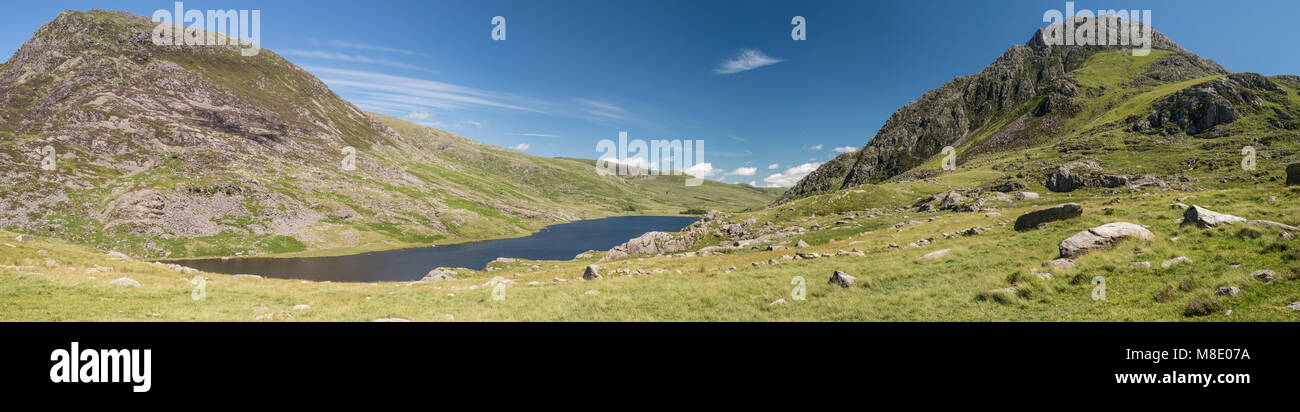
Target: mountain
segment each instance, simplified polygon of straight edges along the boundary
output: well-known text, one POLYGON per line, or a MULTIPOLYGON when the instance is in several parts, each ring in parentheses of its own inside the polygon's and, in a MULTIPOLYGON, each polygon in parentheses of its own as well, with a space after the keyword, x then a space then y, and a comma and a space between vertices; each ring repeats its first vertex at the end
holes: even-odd
POLYGON ((94 9, 88 12, 65 11, 43 26, 0 68, 0 197, 0 227, 148 257, 182 257, 279 253, 338 253, 524 235, 548 224, 627 213, 677 214, 687 209, 742 209, 761 206, 776 197, 770 190, 712 182, 685 188, 683 176, 634 177, 598 176, 589 162, 537 157, 361 110, 333 93, 322 81, 267 49, 247 58, 233 46, 156 46, 149 38, 155 24, 143 16, 94 9), (54 149, 54 170, 42 170, 46 145, 54 149), (354 152, 355 169, 343 167, 354 152))
MULTIPOLYGON (((897 110, 862 149, 835 157, 801 180, 778 200, 778 204, 820 193, 890 180, 924 178, 939 172, 933 169, 918 169, 922 164, 933 163, 946 145, 956 148, 957 162, 963 164, 986 155, 1050 144, 1085 146, 1087 141, 1106 133, 1130 135, 1193 136, 1201 138, 1220 134, 1212 129, 1258 112, 1267 117, 1248 121, 1261 123, 1270 131, 1290 135, 1296 128, 1297 105, 1277 85, 1296 83, 1296 76, 1264 77, 1252 74, 1233 74, 1215 62, 1196 56, 1153 29, 1152 51, 1146 56, 1135 56, 1119 46, 1052 46, 1046 42, 1041 28, 1025 44, 1012 46, 981 72, 953 80, 897 110)), ((1173 174, 1184 170, 1174 167, 1143 171, 1173 174)), ((1029 171, 1036 178, 1046 178, 1045 171, 1029 171)), ((1076 18, 1065 24, 1082 24, 1085 20, 1076 18)))

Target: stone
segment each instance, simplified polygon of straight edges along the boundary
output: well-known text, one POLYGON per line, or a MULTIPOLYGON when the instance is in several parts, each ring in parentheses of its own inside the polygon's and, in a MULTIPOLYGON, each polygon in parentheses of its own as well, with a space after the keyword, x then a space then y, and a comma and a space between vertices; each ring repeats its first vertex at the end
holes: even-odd
POLYGON ((1184 218, 1183 225, 1194 224, 1200 227, 1205 228, 1215 227, 1224 224, 1233 224, 1246 221, 1246 219, 1240 217, 1214 212, 1200 206, 1193 205, 1184 212, 1184 218))
POLYGON ((585 280, 600 280, 604 278, 599 274, 599 266, 595 265, 588 265, 585 269, 582 278, 585 280))
POLYGON ((1286 309, 1294 311, 1300 311, 1300 302, 1294 302, 1286 306, 1286 309))
POLYGON ((426 276, 421 279, 421 281, 433 282, 451 280, 457 280, 454 276, 458 273, 441 267, 440 268, 436 268, 427 273, 426 276))
POLYGON ((1215 294, 1222 296, 1237 296, 1240 292, 1240 288, 1235 286, 1220 286, 1215 294))
POLYGON ((455 317, 451 314, 444 314, 443 317, 445 320, 450 321, 454 321, 455 319, 455 317))
POLYGON ((1080 256, 1093 251, 1109 249, 1121 240, 1127 239, 1148 240, 1154 239, 1154 234, 1139 225, 1125 222, 1113 222, 1080 232, 1061 242, 1059 248, 1061 257, 1072 258, 1080 256))
POLYGON ((1147 269, 1151 268, 1152 264, 1148 261, 1143 261, 1139 262, 1131 262, 1129 267, 1143 269, 1147 269))
POLYGON ((1259 270, 1251 273, 1251 277, 1266 283, 1271 282, 1276 279, 1276 273, 1271 270, 1259 270))
POLYGON ((810 247, 810 245, 803 240, 801 239, 797 241, 795 247, 810 247))
POLYGON ((1054 192, 1070 192, 1080 188, 1093 187, 1115 188, 1127 185, 1129 181, 1129 177, 1102 173, 1101 169, 1094 161, 1075 161, 1056 167, 1049 175, 1044 184, 1048 189, 1054 192))
POLYGON ((139 287, 142 285, 137 281, 127 277, 121 277, 123 278, 114 279, 108 283, 115 286, 139 287))
POLYGON ((299 311, 303 310, 307 310, 311 308, 309 305, 303 304, 299 304, 292 307, 292 310, 299 311))
POLYGON ((848 288, 853 287, 856 282, 856 278, 836 269, 830 277, 828 283, 835 284, 843 288, 848 288))
POLYGON ((1277 222, 1264 220, 1249 220, 1247 223, 1251 225, 1256 226, 1278 229, 1282 230, 1284 232, 1300 232, 1300 228, 1293 226, 1277 222))
POLYGON ((786 305, 787 303, 785 299, 781 298, 769 303, 769 306, 771 306, 786 305))
POLYGON ((599 291, 595 290, 589 290, 584 293, 587 295, 598 295, 599 293, 599 291))
POLYGON ((1074 261, 1070 259, 1066 258, 1061 258, 1057 259, 1043 262, 1042 265, 1044 267, 1062 269, 1074 268, 1076 265, 1074 261))
POLYGON ((15 239, 16 242, 22 243, 27 242, 31 240, 31 237, 27 235, 23 234, 24 235, 18 235, 15 239))
POLYGON ((1161 266, 1164 268, 1168 268, 1175 265, 1183 263, 1194 263, 1191 259, 1184 256, 1179 256, 1162 262, 1161 266))
POLYGON ((1038 193, 1034 192, 1017 192, 1013 197, 1017 200, 1036 200, 1040 197, 1038 193))
POLYGON ((1067 203, 1033 211, 1020 216, 1015 220, 1014 229, 1018 231, 1023 231, 1036 229, 1042 224, 1074 218, 1081 216, 1083 209, 1081 205, 1077 203, 1067 203))
POLYGON ((921 257, 923 259, 934 259, 946 256, 950 253, 952 249, 944 249, 932 252, 931 252, 921 257))
POLYGON ((108 260, 112 260, 116 261, 129 259, 129 257, 123 253, 114 251, 111 251, 106 254, 108 260))

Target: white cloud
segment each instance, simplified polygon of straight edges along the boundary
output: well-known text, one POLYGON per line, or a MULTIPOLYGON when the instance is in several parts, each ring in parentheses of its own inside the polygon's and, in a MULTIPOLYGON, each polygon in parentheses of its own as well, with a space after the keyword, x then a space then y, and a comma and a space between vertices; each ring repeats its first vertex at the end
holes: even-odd
POLYGON ((325 51, 313 50, 289 49, 282 49, 277 51, 280 55, 301 57, 366 64, 380 65, 418 71, 429 72, 433 72, 427 68, 379 58, 373 58, 365 56, 325 51))
POLYGON ((413 122, 423 126, 435 128, 444 128, 447 126, 444 122, 433 120, 435 121, 419 121, 413 122))
POLYGON ((774 174, 764 178, 764 182, 769 183, 769 186, 786 187, 791 187, 804 177, 815 170, 822 164, 813 162, 811 163, 806 163, 793 167, 787 169, 783 172, 774 174))
POLYGON ((824 146, 823 144, 820 144, 816 145, 807 147, 808 149, 814 151, 821 150, 825 147, 824 146))
POLYGON ((684 168, 684 173, 695 177, 706 177, 713 176, 716 172, 711 163, 699 163, 685 169, 684 168))
POLYGON ((768 56, 760 50, 754 49, 741 49, 737 56, 722 62, 714 71, 716 74, 731 74, 738 73, 777 63, 784 61, 782 60, 768 56))
POLYGON ((333 47, 342 48, 377 51, 402 54, 410 56, 419 56, 430 57, 427 53, 413 51, 404 49, 346 41, 342 40, 331 40, 327 43, 333 47))
POLYGON ((431 114, 427 111, 423 110, 418 110, 410 113, 407 117, 411 119, 420 120, 428 120, 432 118, 431 114))
POLYGON ((517 145, 512 148, 519 151, 527 151, 530 147, 531 146, 527 143, 521 143, 517 145))
POLYGON ((518 102, 525 99, 504 93, 492 92, 449 83, 364 71, 309 66, 304 68, 316 75, 336 92, 352 94, 350 101, 367 110, 407 113, 429 108, 449 110, 475 108, 493 108, 543 113, 543 111, 527 106, 532 104, 518 102))
POLYGON ((583 110, 590 114, 613 119, 625 119, 626 110, 614 104, 600 101, 579 98, 575 101, 586 107, 583 110))
POLYGON ((857 148, 850 146, 841 146, 843 147, 838 147, 834 148, 835 151, 841 153, 848 153, 853 152, 857 150, 857 148))
POLYGON ((774 163, 768 166, 767 165, 767 169, 772 170, 778 169, 780 167, 778 163, 774 163))
POLYGON ((750 181, 748 184, 751 186, 757 186, 756 181, 750 181))
POLYGON ((756 173, 757 169, 752 167, 741 167, 727 173, 729 175, 748 176, 752 176, 756 173))

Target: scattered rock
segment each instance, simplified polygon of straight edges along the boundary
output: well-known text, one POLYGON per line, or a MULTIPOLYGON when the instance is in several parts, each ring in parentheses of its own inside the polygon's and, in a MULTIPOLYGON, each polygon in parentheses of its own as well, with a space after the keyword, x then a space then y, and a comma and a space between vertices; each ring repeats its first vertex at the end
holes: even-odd
POLYGON ((1293 226, 1277 222, 1264 220, 1249 220, 1247 223, 1254 226, 1258 226, 1279 229, 1285 232, 1293 233, 1300 231, 1300 228, 1293 226))
POLYGON ((594 290, 589 290, 584 293, 587 295, 598 295, 599 293, 599 291, 592 289, 594 290))
POLYGON ((598 273, 599 266, 595 265, 589 265, 585 268, 582 279, 587 280, 599 280, 604 278, 598 273))
POLYGON ((803 240, 801 239, 796 242, 796 243, 795 247, 799 247, 801 248, 806 247, 810 247, 810 245, 803 240))
POLYGON ((1161 266, 1164 268, 1168 268, 1174 265, 1182 263, 1194 263, 1191 259, 1184 256, 1179 256, 1162 262, 1161 266))
POLYGON ((109 282, 109 284, 117 286, 139 287, 142 285, 137 281, 127 277, 123 277, 121 278, 115 279, 109 282))
POLYGON ((129 259, 129 257, 123 253, 114 251, 111 251, 106 254, 108 260, 116 261, 125 260, 129 259))
POLYGON ((856 282, 856 278, 836 269, 831 276, 828 283, 835 284, 843 288, 848 288, 853 286, 856 282))
POLYGON ((952 249, 944 249, 932 252, 931 252, 921 257, 923 259, 934 259, 946 256, 950 253, 952 249))
POLYGON ((292 307, 292 310, 296 311, 307 310, 311 308, 309 305, 303 304, 299 304, 292 307))
POLYGON ((1067 258, 1061 258, 1057 259, 1043 262, 1042 265, 1044 267, 1062 269, 1075 268, 1076 266, 1075 262, 1071 259, 1067 258))
POLYGON ((259 307, 255 307, 252 309, 255 313, 258 312, 262 312, 267 311, 270 309, 268 307, 262 306, 257 306, 259 307))
POLYGON ((769 306, 771 306, 786 305, 787 303, 785 299, 781 298, 769 303, 769 306))
POLYGON ((457 279, 453 276, 458 273, 441 267, 440 268, 436 268, 427 273, 421 280, 427 282, 453 280, 457 279))
POLYGON ((95 265, 90 268, 86 268, 86 273, 114 272, 114 268, 95 265))
POLYGON ((1129 267, 1143 269, 1147 269, 1151 268, 1152 264, 1148 261, 1143 261, 1139 262, 1131 262, 1129 267))
POLYGON ((1048 223, 1077 217, 1081 216, 1083 209, 1081 205, 1076 203, 1067 203, 1026 213, 1017 218, 1014 225, 1014 229, 1018 231, 1023 231, 1037 229, 1040 225, 1048 223))
POLYGON ((1268 283, 1273 281, 1276 277, 1276 273, 1271 270, 1259 270, 1252 273, 1251 277, 1255 278, 1262 282, 1268 283))
POLYGON ((27 235, 23 234, 22 235, 18 235, 15 239, 16 242, 22 243, 27 242, 31 240, 31 237, 27 235))
POLYGON ((1038 193, 1034 192, 1018 192, 1013 197, 1017 200, 1036 200, 1040 197, 1038 193))
POLYGON ((1154 239, 1154 234, 1139 225, 1125 222, 1113 222, 1080 232, 1061 242, 1059 246, 1060 256, 1068 258, 1074 258, 1093 251, 1109 249, 1115 245, 1120 240, 1132 238, 1142 240, 1154 239))
POLYGON ((1240 292, 1240 288, 1235 286, 1220 286, 1215 294, 1222 296, 1237 296, 1240 292))
POLYGON ((1045 272, 1041 272, 1043 273, 1036 273, 1036 276, 1040 279, 1045 280, 1049 280, 1053 279, 1053 275, 1051 273, 1045 272))
POLYGON ((1246 219, 1240 217, 1214 212, 1196 205, 1193 205, 1184 212, 1184 220, 1182 224, 1194 224, 1203 228, 1215 227, 1224 224, 1232 224, 1246 221, 1246 219))
POLYGON ((769 245, 766 249, 766 251, 776 251, 785 249, 785 247, 780 245, 769 245))
POLYGON ((580 259, 589 259, 594 257, 594 255, 590 253, 582 253, 580 254, 575 256, 574 258, 575 260, 580 259))
POLYGON ((1080 188, 1093 187, 1115 188, 1127 185, 1129 181, 1129 177, 1103 173, 1095 161, 1075 161, 1056 167, 1049 175, 1044 184, 1049 190, 1056 192, 1070 192, 1080 188))
POLYGON ((1286 306, 1286 309, 1294 311, 1300 311, 1300 302, 1294 302, 1286 306))

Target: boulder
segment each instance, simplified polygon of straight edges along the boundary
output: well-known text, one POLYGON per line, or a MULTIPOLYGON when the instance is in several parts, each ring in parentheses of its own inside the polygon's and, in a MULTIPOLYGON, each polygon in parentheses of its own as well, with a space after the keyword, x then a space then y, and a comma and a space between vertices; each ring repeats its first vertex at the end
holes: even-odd
POLYGON ((831 276, 828 283, 835 284, 843 288, 848 288, 854 286, 856 279, 855 277, 849 275, 842 271, 836 270, 831 276))
POLYGON ((1184 219, 1182 225, 1194 224, 1203 228, 1215 227, 1224 224, 1233 224, 1246 221, 1246 219, 1240 217, 1214 212, 1200 206, 1193 205, 1184 212, 1184 219))
POLYGON ((1259 270, 1251 273, 1251 277, 1252 277, 1266 283, 1271 282, 1276 279, 1276 273, 1271 270, 1259 270))
POLYGON ((1065 269, 1077 267, 1074 261, 1070 259, 1066 258, 1061 258, 1057 259, 1043 262, 1042 265, 1044 267, 1060 269, 1065 269))
POLYGON ((1149 261, 1143 261, 1139 262, 1132 262, 1130 263, 1130 267, 1140 269, 1149 269, 1153 266, 1152 265, 1149 261))
POLYGON ((142 285, 137 281, 127 277, 121 277, 123 278, 114 279, 108 283, 115 286, 136 287, 140 287, 142 285))
POLYGON ((1155 236, 1150 231, 1138 225, 1126 222, 1113 222, 1080 232, 1061 242, 1059 246, 1060 256, 1066 258, 1074 258, 1096 250, 1103 250, 1111 248, 1119 241, 1125 239, 1152 240, 1155 236))
POLYGON ((1220 286, 1215 294, 1222 296, 1237 296, 1240 292, 1240 288, 1235 286, 1220 286))
POLYGON ((1044 184, 1049 190, 1056 192, 1070 192, 1080 188, 1091 187, 1099 187, 1112 188, 1124 186, 1129 183, 1129 177, 1103 173, 1100 167, 1094 161, 1075 161, 1058 166, 1050 173, 1044 184))
POLYGON ((299 304, 292 307, 292 310, 299 311, 303 310, 307 310, 311 308, 309 305, 303 304, 299 304))
POLYGON ((434 281, 455 280, 454 276, 458 273, 445 268, 436 268, 427 273, 425 277, 420 280, 422 281, 434 281))
POLYGON ((801 239, 797 241, 795 247, 801 247, 799 248, 805 247, 809 247, 810 245, 803 240, 801 239))
POLYGON ((596 265, 588 265, 585 269, 583 275, 583 280, 599 280, 604 278, 598 273, 599 267, 596 265))
POLYGON ((1161 266, 1164 268, 1168 268, 1175 265, 1182 263, 1194 263, 1191 259, 1184 256, 1179 256, 1162 262, 1161 266))
POLYGON ((944 249, 932 252, 931 252, 921 257, 923 259, 934 259, 946 256, 950 253, 952 249, 944 249))
POLYGON ((27 235, 23 234, 24 235, 18 235, 15 239, 16 241, 20 243, 27 242, 31 240, 31 237, 27 235))
POLYGON ((1081 205, 1077 203, 1067 203, 1033 211, 1020 216, 1015 220, 1014 229, 1018 231, 1023 231, 1035 229, 1043 224, 1077 217, 1081 216, 1083 210, 1081 205))
POLYGON ((1300 228, 1293 226, 1277 222, 1264 220, 1249 220, 1247 223, 1251 225, 1282 230, 1284 232, 1295 232, 1300 231, 1300 228))
POLYGON ((1019 192, 1014 195, 1015 200, 1035 200, 1039 199, 1039 194, 1035 192, 1019 192))
POLYGON ((1286 306, 1286 309, 1294 311, 1300 311, 1300 302, 1295 302, 1286 306))

